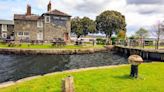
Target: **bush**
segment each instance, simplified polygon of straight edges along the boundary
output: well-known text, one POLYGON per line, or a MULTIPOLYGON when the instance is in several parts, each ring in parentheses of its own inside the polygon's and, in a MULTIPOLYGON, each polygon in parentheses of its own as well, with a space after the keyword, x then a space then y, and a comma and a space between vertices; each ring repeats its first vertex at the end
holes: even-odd
POLYGON ((106 41, 106 39, 98 38, 96 40, 97 43, 95 44, 101 45, 105 45, 106 41))

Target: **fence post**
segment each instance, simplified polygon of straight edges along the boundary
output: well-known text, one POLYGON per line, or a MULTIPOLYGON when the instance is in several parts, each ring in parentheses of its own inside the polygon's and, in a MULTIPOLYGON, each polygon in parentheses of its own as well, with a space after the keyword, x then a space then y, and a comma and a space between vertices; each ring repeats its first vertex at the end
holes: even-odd
POLYGON ((68 76, 68 77, 62 80, 62 92, 74 92, 74 80, 72 76, 68 76))

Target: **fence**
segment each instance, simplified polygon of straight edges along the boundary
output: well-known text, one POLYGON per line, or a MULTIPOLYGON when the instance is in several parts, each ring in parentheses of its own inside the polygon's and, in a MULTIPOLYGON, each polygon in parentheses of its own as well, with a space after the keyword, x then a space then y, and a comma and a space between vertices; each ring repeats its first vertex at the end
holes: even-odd
POLYGON ((157 40, 153 39, 129 39, 125 40, 120 40, 116 41, 116 45, 126 46, 133 47, 141 48, 150 49, 164 49, 164 40, 160 40, 159 42, 159 46, 157 43, 157 40))

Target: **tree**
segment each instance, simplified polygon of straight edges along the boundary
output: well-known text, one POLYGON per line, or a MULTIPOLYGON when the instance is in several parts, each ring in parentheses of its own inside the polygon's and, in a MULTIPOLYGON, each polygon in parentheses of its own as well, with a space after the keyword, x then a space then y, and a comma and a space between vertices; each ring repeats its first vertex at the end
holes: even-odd
POLYGON ((148 30, 144 29, 145 28, 141 28, 135 33, 136 37, 138 37, 140 39, 140 43, 143 48, 144 48, 144 38, 148 37, 149 35, 149 34, 148 30))
POLYGON ((126 32, 124 31, 120 31, 119 33, 118 31, 117 38, 118 39, 122 39, 120 40, 125 39, 126 35, 126 32))
POLYGON ((105 34, 107 39, 106 45, 107 43, 108 45, 110 38, 111 40, 111 36, 115 33, 116 34, 118 34, 119 31, 125 31, 126 33, 126 28, 125 17, 119 12, 115 11, 111 11, 107 10, 108 11, 105 11, 98 16, 96 18, 96 27, 98 31, 105 34))
POLYGON ((149 36, 149 34, 148 30, 144 29, 145 28, 141 28, 135 33, 137 37, 144 37, 144 38, 149 36))
POLYGON ((159 49, 159 42, 162 37, 163 37, 164 33, 164 26, 163 28, 161 23, 159 23, 155 25, 152 27, 151 33, 153 37, 155 37, 156 42, 155 49, 159 49))
POLYGON ((88 33, 92 33, 96 32, 96 28, 95 23, 94 21, 87 17, 83 17, 82 19, 78 17, 76 17, 72 19, 71 24, 71 32, 75 34, 76 34, 77 38, 81 38, 79 37, 88 35, 88 33))
POLYGON ((75 34, 76 34, 77 38, 80 38, 81 35, 86 35, 83 33, 83 29, 81 23, 81 19, 78 17, 76 17, 72 19, 71 22, 71 32, 75 34))

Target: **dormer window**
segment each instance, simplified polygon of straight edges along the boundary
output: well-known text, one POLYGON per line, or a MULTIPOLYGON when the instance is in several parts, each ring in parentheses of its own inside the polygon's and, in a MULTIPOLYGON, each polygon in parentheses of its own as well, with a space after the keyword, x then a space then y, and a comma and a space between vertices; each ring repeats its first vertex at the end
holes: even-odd
POLYGON ((42 28, 43 27, 43 23, 40 19, 40 21, 37 21, 37 26, 38 28, 42 28))
POLYGON ((45 23, 50 23, 50 16, 45 16, 45 23))

